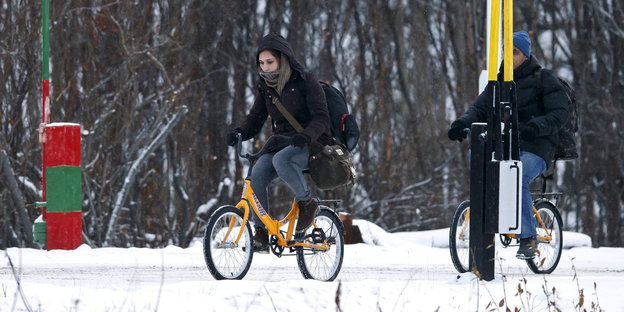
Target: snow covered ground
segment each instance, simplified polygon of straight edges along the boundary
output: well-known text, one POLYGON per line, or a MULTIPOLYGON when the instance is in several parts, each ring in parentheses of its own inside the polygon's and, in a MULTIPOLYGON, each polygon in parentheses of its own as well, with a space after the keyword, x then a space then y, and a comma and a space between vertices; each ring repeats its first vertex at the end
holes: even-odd
POLYGON ((581 234, 564 232, 565 249, 558 267, 552 274, 544 276, 532 274, 524 262, 514 258, 515 248, 497 248, 496 280, 489 282, 478 281, 471 273, 457 274, 452 265, 447 246, 448 229, 391 234, 366 221, 354 220, 360 227, 366 244, 346 245, 342 270, 335 282, 322 282, 303 279, 298 270, 295 257, 255 254, 249 274, 241 281, 214 281, 205 266, 200 241, 185 249, 171 246, 162 249, 122 248, 91 248, 85 245, 73 251, 48 251, 12 248, 2 252, 0 263, 0 311, 282 311, 505 311, 507 306, 512 312, 517 308, 523 311, 555 311, 547 302, 553 303, 562 311, 575 311, 583 292, 583 307, 592 312, 592 303, 607 311, 624 311, 624 248, 591 248, 589 238, 581 234), (15 275, 9 264, 9 258, 15 269, 15 275), (503 304, 500 309, 490 303, 503 304))

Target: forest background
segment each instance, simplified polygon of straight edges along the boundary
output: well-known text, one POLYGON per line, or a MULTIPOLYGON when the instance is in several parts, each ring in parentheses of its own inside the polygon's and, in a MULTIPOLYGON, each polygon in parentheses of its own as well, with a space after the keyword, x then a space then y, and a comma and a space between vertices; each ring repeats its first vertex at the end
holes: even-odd
MULTIPOLYGON (((51 120, 82 124, 83 241, 93 246, 157 247, 172 244, 184 247, 196 236, 200 236, 210 209, 238 201, 246 166, 225 143, 225 134, 242 120, 253 101, 257 77, 254 59, 259 38, 273 30, 289 39, 298 58, 311 70, 343 91, 361 127, 361 138, 355 154, 359 176, 356 186, 329 192, 314 191, 317 196, 343 199, 344 211, 375 223, 389 231, 412 231, 448 227, 456 205, 469 197, 469 168, 466 145, 447 140, 446 132, 451 121, 466 110, 479 93, 478 77, 486 65, 486 0, 355 0, 333 1, 180 0, 86 1, 51 1, 51 120)), ((514 2, 514 29, 532 32, 532 52, 540 63, 571 82, 577 93, 580 129, 577 135, 580 159, 558 163, 551 186, 565 195, 558 201, 566 229, 586 233, 596 246, 624 246, 624 54, 624 5, 621 1, 531 0, 514 2)), ((39 1, 4 0, 0 8, 0 243, 0 248, 32 245, 31 223, 40 213, 32 204, 41 198, 41 147, 37 130, 41 121, 41 10, 39 1)), ((272 213, 284 211, 293 197, 285 185, 279 183, 272 191, 272 213)), ((268 126, 253 144, 261 144, 271 132, 268 126)))

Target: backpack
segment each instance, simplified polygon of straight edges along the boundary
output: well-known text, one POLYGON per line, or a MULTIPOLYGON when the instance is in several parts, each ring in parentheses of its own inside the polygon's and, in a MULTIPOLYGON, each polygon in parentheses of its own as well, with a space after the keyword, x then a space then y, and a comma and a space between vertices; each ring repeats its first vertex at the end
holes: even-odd
POLYGON ((323 90, 326 98, 331 125, 332 135, 337 142, 351 151, 355 148, 358 142, 360 133, 359 131, 359 127, 353 115, 350 115, 346 99, 341 91, 324 81, 320 81, 323 90))
MULTIPOLYGON (((565 93, 568 99, 568 109, 569 115, 568 119, 561 128, 558 133, 559 140, 555 150, 554 158, 560 160, 572 160, 578 158, 578 154, 576 146, 575 134, 578 130, 578 119, 577 106, 575 92, 569 83, 565 80, 559 77, 556 77, 562 86, 565 93)), ((542 70, 538 70, 535 74, 536 76, 538 89, 540 93, 543 93, 542 86, 542 79, 541 74, 542 70)))

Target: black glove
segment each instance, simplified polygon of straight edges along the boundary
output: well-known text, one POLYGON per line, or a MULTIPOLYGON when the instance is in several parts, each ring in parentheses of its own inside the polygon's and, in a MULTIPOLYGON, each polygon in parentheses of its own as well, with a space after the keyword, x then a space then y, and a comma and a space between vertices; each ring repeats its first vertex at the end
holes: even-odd
POLYGON ((243 133, 242 129, 238 128, 236 128, 228 133, 226 139, 226 141, 227 145, 232 146, 234 146, 238 143, 237 136, 239 134, 243 135, 241 134, 243 133))
POLYGON ((306 145, 310 143, 311 139, 308 135, 301 133, 296 133, 291 139, 291 140, 290 144, 296 147, 302 148, 306 145))
POLYGON ((520 136, 523 140, 530 141, 534 139, 538 136, 538 127, 534 124, 528 123, 530 124, 526 124, 519 127, 520 135, 520 136))
POLYGON ((450 129, 449 129, 447 134, 449 139, 453 141, 458 141, 460 142, 467 137, 467 132, 464 131, 464 129, 468 128, 463 121, 459 120, 455 120, 451 125, 450 129))
POLYGON ((275 153, 279 151, 290 144, 290 138, 281 136, 274 136, 270 137, 267 143, 266 150, 269 153, 275 153))

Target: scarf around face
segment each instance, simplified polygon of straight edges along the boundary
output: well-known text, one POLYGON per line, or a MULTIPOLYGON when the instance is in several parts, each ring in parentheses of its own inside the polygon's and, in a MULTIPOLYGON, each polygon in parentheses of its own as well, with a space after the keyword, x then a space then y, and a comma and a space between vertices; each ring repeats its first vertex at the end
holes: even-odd
MULTIPOLYGON (((280 96, 285 85, 290 78, 292 71, 288 60, 286 56, 282 55, 280 58, 280 69, 274 72, 263 72, 259 67, 259 74, 264 80, 268 86, 275 89, 280 96)), ((277 100, 275 97, 273 101, 277 100)))

